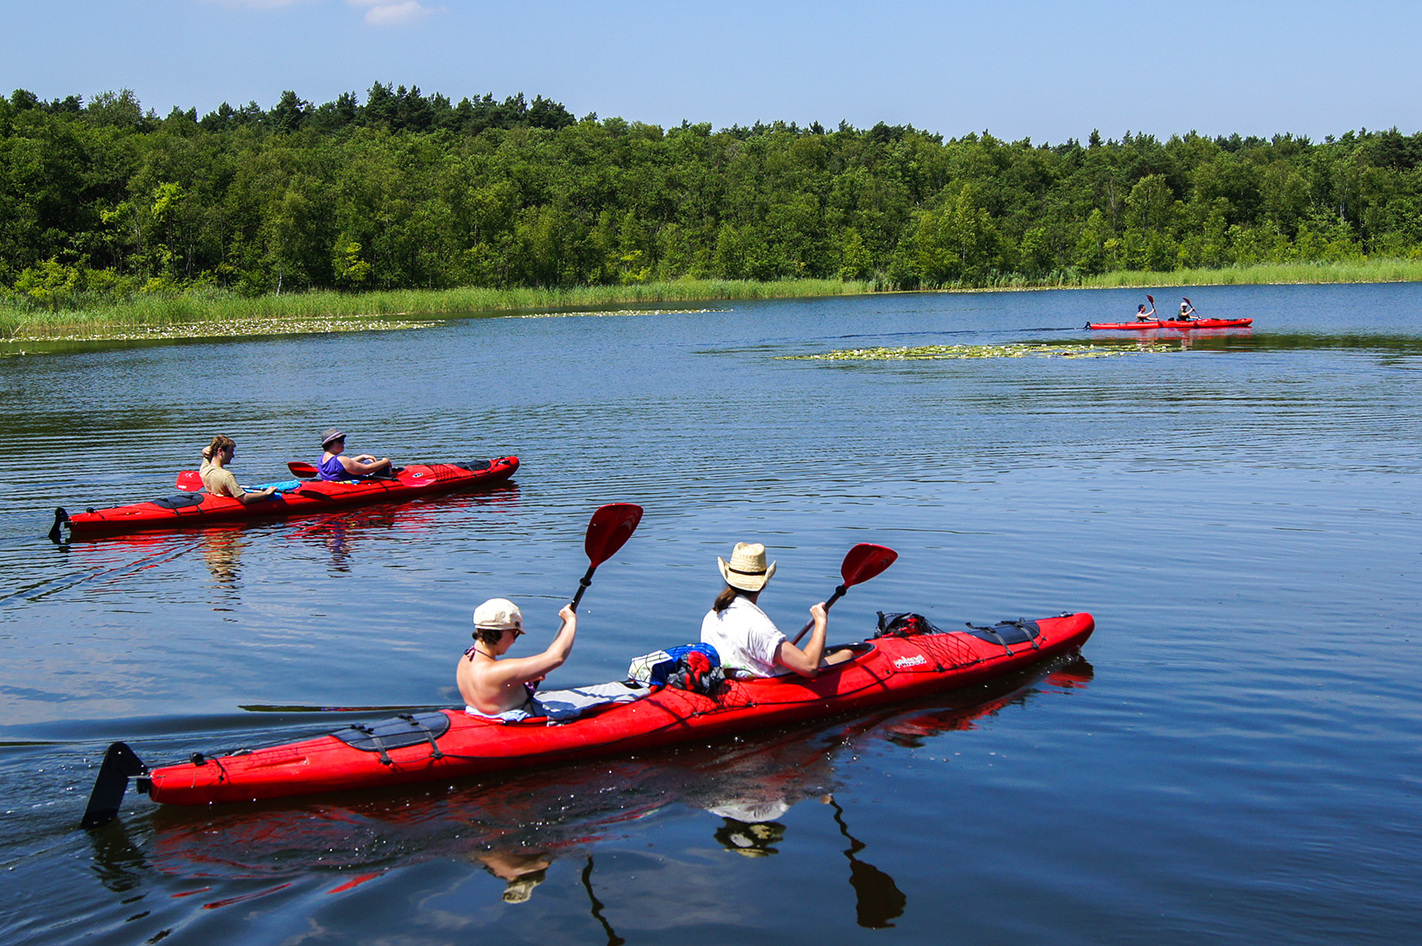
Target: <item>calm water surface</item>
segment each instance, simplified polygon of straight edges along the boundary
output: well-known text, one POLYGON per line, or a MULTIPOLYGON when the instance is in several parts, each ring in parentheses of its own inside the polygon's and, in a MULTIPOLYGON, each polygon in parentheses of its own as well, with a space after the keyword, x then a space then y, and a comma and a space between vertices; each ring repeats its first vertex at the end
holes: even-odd
POLYGON ((1083 323, 1130 314, 1139 292, 1068 292, 898 296, 531 317, 467 317, 418 331, 77 349, 0 358, 0 860, 6 881, 0 941, 148 943, 690 943, 1395 943, 1415 940, 1422 916, 1420 703, 1422 285, 1186 289, 1203 315, 1255 317, 1254 329, 1149 340, 1084 332, 1083 323), (637 535, 598 574, 582 605, 576 652, 549 683, 571 685, 621 677, 631 656, 692 639, 719 584, 714 558, 740 539, 765 541, 780 569, 761 603, 785 627, 833 589, 844 550, 864 540, 897 548, 900 561, 834 607, 831 639, 862 638, 879 610, 918 610, 945 625, 1086 609, 1099 624, 1081 659, 988 689, 819 727, 521 776, 256 806, 161 810, 131 791, 119 822, 93 834, 76 827, 105 745, 123 738, 149 763, 319 732, 389 714, 325 709, 455 703, 453 672, 475 603, 497 594, 519 601, 540 646, 586 565, 581 538, 592 508, 615 500, 647 508, 637 535), (525 466, 509 488, 329 518, 55 546, 44 538, 55 507, 101 506, 165 495, 214 432, 240 442, 236 471, 248 483, 284 478, 287 459, 315 460, 321 429, 343 426, 353 451, 432 461, 517 454, 525 466), (843 349, 935 345, 1073 345, 1092 341, 1115 356, 831 361, 785 359, 843 349))

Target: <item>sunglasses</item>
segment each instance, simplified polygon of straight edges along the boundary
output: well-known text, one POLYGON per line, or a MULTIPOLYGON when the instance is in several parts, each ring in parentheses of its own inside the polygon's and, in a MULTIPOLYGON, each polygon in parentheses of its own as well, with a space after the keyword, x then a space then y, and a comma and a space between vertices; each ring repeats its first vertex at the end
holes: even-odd
POLYGON ((516 640, 526 632, 519 628, 505 628, 504 631, 513 633, 516 640))

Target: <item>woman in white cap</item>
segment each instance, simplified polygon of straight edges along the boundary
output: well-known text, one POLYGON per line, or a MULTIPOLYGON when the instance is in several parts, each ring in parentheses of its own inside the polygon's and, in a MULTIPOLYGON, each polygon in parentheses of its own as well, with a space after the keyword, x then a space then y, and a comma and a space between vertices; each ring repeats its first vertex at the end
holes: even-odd
POLYGON ((318 467, 320 479, 327 481, 348 480, 380 474, 391 475, 393 471, 391 460, 387 458, 377 458, 369 454, 352 457, 344 456, 345 434, 337 428, 330 428, 323 434, 321 442, 324 452, 318 467))
POLYGON ((804 650, 789 641, 757 604, 758 595, 777 569, 774 561, 767 565, 765 547, 759 543, 736 543, 729 563, 718 556, 718 565, 726 585, 703 620, 700 640, 715 647, 726 670, 757 677, 777 676, 792 672, 812 679, 825 666, 850 656, 849 652, 838 653, 825 660, 827 621, 826 605, 821 601, 809 609, 814 624, 804 650))
POLYGON ((459 661, 456 675, 458 687, 469 714, 502 719, 520 719, 534 714, 533 698, 538 685, 548 673, 562 665, 571 653, 576 633, 576 613, 566 604, 559 612, 562 623, 552 644, 543 653, 528 657, 500 659, 524 632, 521 611, 512 601, 494 597, 475 608, 473 616, 475 642, 459 661))

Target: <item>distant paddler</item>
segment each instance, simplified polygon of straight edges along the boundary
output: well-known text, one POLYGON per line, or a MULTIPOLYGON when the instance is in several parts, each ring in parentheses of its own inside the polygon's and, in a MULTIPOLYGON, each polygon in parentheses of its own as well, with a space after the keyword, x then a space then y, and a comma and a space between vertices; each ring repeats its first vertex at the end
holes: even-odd
POLYGON ((378 458, 368 454, 352 457, 344 455, 346 434, 336 428, 330 428, 323 434, 321 442, 324 452, 318 466, 320 480, 335 481, 358 479, 375 476, 393 476, 394 472, 392 462, 388 457, 378 458))

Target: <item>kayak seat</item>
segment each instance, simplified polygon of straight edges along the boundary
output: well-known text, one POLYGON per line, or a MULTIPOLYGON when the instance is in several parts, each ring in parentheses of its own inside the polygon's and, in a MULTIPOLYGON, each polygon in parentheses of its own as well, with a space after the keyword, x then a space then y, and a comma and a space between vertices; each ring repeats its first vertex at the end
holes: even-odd
POLYGON ((650 695, 651 690, 638 684, 618 681, 608 683, 556 690, 539 690, 534 697, 534 702, 542 715, 533 716, 527 721, 562 722, 574 720, 617 704, 632 702, 650 695))
POLYGON ((203 493, 185 493, 164 498, 152 500, 152 504, 171 510, 193 506, 200 505, 206 497, 203 493))
POLYGON ((488 460, 471 460, 466 462, 458 463, 453 464, 453 465, 471 472, 478 472, 490 469, 493 464, 488 460))

